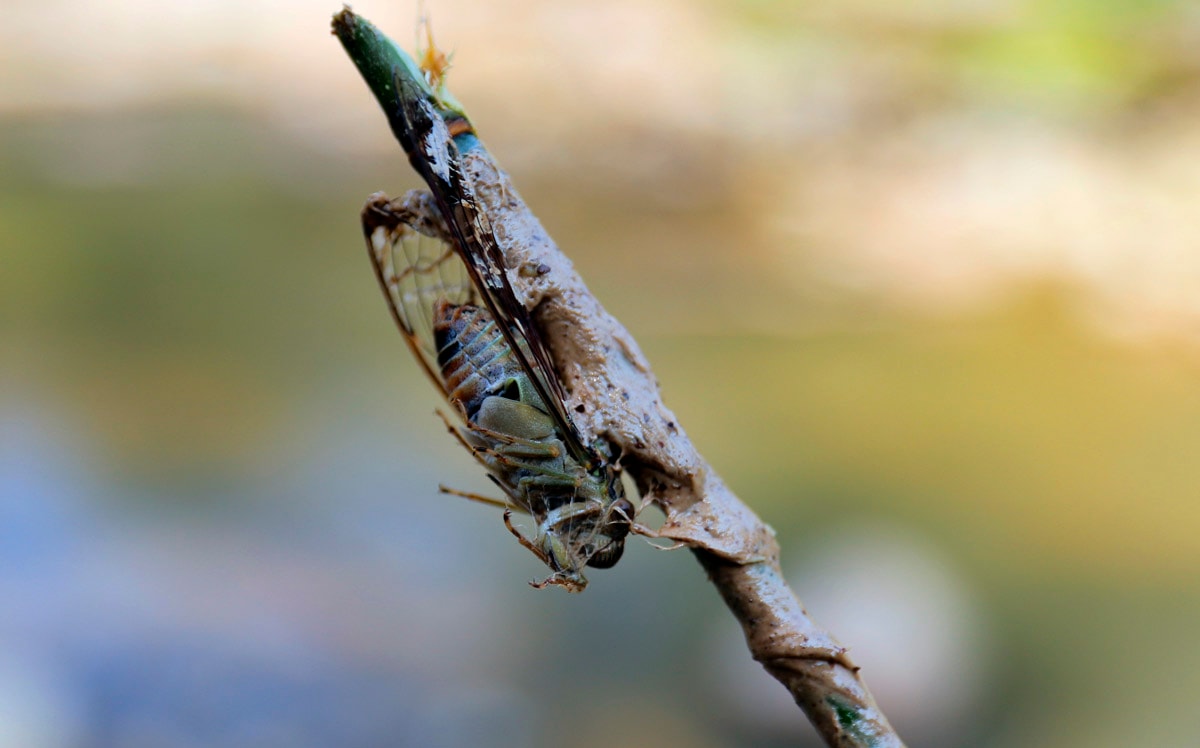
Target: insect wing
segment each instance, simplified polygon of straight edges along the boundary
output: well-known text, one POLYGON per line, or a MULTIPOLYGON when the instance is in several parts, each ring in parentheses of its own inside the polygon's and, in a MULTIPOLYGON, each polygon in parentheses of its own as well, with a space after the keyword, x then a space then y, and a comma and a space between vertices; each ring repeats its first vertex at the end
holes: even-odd
POLYGON ((363 211, 363 227, 375 272, 390 309, 410 348, 427 374, 448 400, 449 392, 438 366, 433 317, 435 307, 442 298, 452 304, 479 304, 479 295, 466 268, 445 235, 445 230, 426 194, 411 192, 400 200, 390 201, 380 193, 372 196, 363 211))
POLYGON ((446 237, 459 253, 486 307, 497 322, 511 348, 537 389, 540 397, 557 423, 565 442, 575 458, 589 467, 597 463, 597 455, 584 447, 564 404, 564 392, 554 371, 552 359, 527 310, 518 300, 506 273, 503 252, 460 164, 460 154, 447 126, 425 94, 410 82, 398 77, 396 83, 403 115, 396 133, 412 164, 429 186, 439 214, 445 218, 446 237))

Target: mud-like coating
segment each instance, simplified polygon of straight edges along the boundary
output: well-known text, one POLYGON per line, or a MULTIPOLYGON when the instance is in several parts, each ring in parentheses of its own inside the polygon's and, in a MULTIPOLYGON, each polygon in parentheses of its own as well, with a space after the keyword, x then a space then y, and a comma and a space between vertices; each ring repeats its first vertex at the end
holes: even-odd
POLYGON ((463 163, 508 260, 509 279, 519 298, 531 309, 556 362, 569 398, 568 409, 585 440, 602 435, 621 448, 623 463, 646 498, 659 504, 668 516, 658 534, 742 564, 774 558, 779 552, 771 532, 747 506, 737 499, 695 449, 671 411, 662 403, 657 383, 641 350, 626 329, 604 310, 516 192, 507 178, 480 149, 464 155, 463 163), (540 273, 521 273, 522 266, 548 270, 540 273))
POLYGON ((510 283, 521 301, 531 311, 553 355, 568 396, 567 409, 586 441, 601 435, 621 449, 623 467, 633 476, 645 500, 659 504, 667 518, 656 534, 690 546, 742 625, 752 655, 787 688, 829 745, 850 748, 903 748, 903 744, 876 705, 843 646, 811 620, 781 574, 773 531, 732 493, 696 450, 673 414, 662 402, 658 383, 634 338, 600 304, 515 191, 508 177, 482 148, 463 155, 463 164, 505 255, 510 283))

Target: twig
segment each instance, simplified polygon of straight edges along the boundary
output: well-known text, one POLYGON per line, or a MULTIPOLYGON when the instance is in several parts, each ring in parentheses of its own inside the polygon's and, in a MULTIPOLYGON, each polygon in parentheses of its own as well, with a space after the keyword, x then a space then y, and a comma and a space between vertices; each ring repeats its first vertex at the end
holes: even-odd
MULTIPOLYGON (((551 351, 569 399, 568 408, 581 434, 588 440, 601 436, 621 449, 622 464, 636 482, 644 500, 660 505, 667 518, 655 534, 689 546, 741 624, 752 656, 786 686, 830 747, 890 748, 904 746, 876 705, 843 646, 810 619, 784 580, 778 562, 779 549, 772 531, 730 491, 696 450, 660 397, 658 383, 635 340, 597 301, 484 147, 474 147, 462 155, 462 164, 505 255, 509 279, 521 302, 531 311, 551 351)), ((334 28, 387 111, 394 71, 386 60, 391 56, 416 70, 411 61, 372 26, 346 9, 334 17, 334 28)))

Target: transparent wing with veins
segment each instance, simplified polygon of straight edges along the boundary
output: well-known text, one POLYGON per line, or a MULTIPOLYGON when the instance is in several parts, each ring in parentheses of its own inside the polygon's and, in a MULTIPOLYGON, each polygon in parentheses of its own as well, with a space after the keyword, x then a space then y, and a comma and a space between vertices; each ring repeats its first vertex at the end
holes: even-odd
MULTIPOLYGON (((375 273, 393 316, 414 356, 446 400, 450 402, 450 392, 440 368, 434 330, 434 311, 442 300, 454 305, 471 304, 490 311, 490 306, 458 251, 450 229, 442 219, 431 194, 421 191, 412 191, 394 201, 381 192, 371 196, 362 212, 362 223, 375 273)), ((509 323, 509 329, 517 345, 518 358, 526 372, 544 392, 558 394, 557 380, 546 376, 549 358, 538 339, 531 340, 527 331, 534 328, 525 315, 519 324, 509 323)), ((564 434, 573 436, 573 426, 562 422, 555 412, 563 409, 559 399, 546 402, 564 434)), ((514 309, 515 299, 504 310, 514 309)))
POLYGON ((590 468, 598 463, 598 456, 584 445, 566 409, 563 388, 554 371, 552 359, 528 311, 517 298, 508 280, 504 256, 486 214, 477 201, 469 178, 464 174, 459 151, 447 125, 425 94, 408 81, 398 77, 394 80, 399 96, 401 117, 394 123, 394 130, 414 167, 429 186, 437 215, 443 217, 444 236, 459 254, 484 306, 493 317, 522 367, 530 376, 542 401, 559 427, 563 441, 576 459, 590 468))
POLYGON ((453 304, 480 304, 479 295, 466 268, 447 237, 447 231, 428 192, 413 191, 395 201, 380 192, 369 198, 362 215, 363 227, 375 272, 393 316, 414 356, 447 400, 449 393, 437 361, 433 313, 438 301, 444 299, 453 304))

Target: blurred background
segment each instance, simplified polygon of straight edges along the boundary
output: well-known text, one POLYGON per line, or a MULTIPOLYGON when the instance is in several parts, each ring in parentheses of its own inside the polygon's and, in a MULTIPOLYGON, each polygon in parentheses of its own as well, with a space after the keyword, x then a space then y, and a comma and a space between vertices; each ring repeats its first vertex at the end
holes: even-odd
MULTIPOLYGON (((1200 595, 1200 7, 1184 0, 747 2, 426 2, 440 46, 455 52, 450 84, 533 208, 603 301, 639 338, 682 425, 734 489, 778 530, 791 580, 813 616, 847 643, 886 712, 912 746, 1193 746, 1200 726, 1200 595)), ((418 186, 374 102, 327 27, 336 2, 14 0, 0 36, 0 746, 703 746, 816 745, 816 739, 785 693, 746 656, 738 628, 687 552, 659 553, 639 542, 580 597, 526 586, 546 570, 506 534, 495 511, 436 494, 437 482, 487 491, 483 475, 432 415, 437 402, 388 318, 362 246, 357 212, 369 192, 418 186)), ((419 10, 405 0, 354 6, 411 49, 419 10)))

